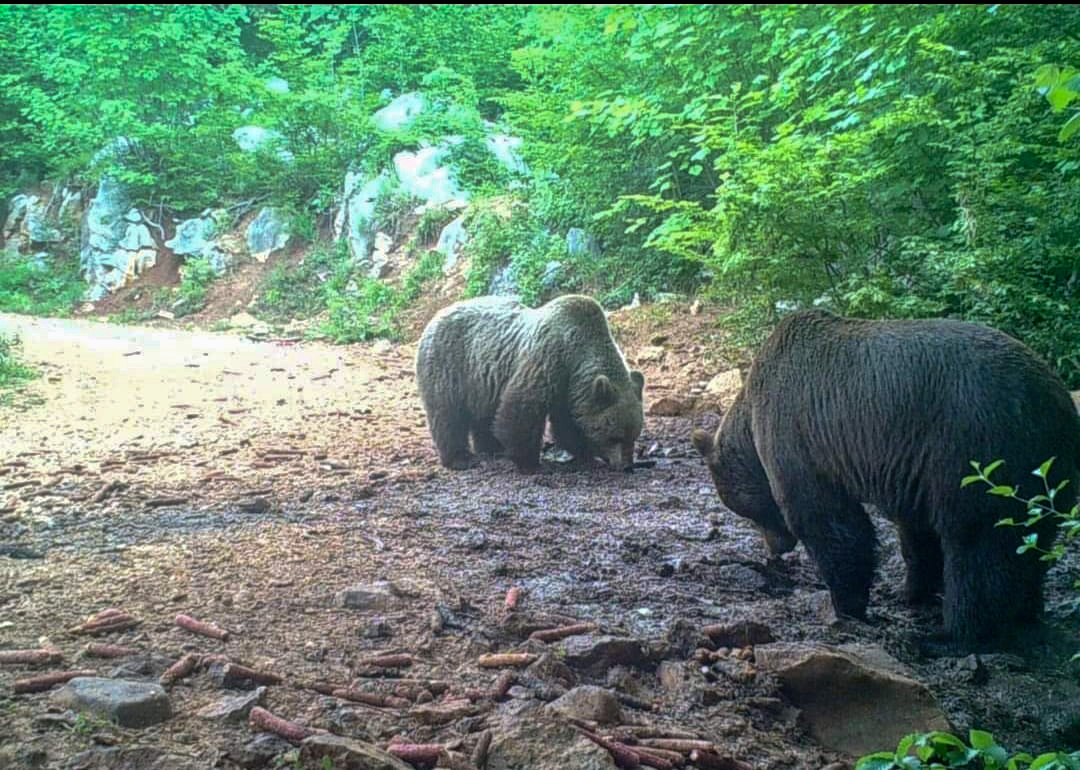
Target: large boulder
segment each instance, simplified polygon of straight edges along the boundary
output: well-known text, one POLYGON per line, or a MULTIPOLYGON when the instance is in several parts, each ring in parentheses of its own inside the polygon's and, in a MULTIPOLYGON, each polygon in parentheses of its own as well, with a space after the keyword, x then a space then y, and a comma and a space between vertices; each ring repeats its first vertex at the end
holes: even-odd
POLYGON ((342 205, 335 218, 334 227, 335 239, 346 238, 351 256, 357 263, 370 265, 374 234, 374 217, 377 204, 380 199, 390 194, 396 187, 396 181, 387 170, 370 179, 359 173, 350 172, 346 175, 342 205))
POLYGON ((426 105, 426 100, 422 94, 415 92, 409 92, 400 95, 373 115, 373 121, 377 129, 386 132, 394 132, 399 131, 410 126, 423 111, 426 105))
POLYGON ((97 192, 83 216, 80 264, 88 285, 87 298, 94 302, 109 292, 121 287, 157 262, 157 246, 138 209, 132 207, 127 191, 114 177, 106 175, 101 178, 97 192))
POLYGON ((792 704, 799 708, 811 735, 824 747, 853 756, 860 756, 898 743, 901 738, 910 733, 952 729, 947 718, 926 686, 915 680, 902 664, 880 648, 870 645, 846 645, 839 647, 799 643, 774 643, 754 647, 755 661, 760 669, 774 673, 792 704))
POLYGON ((206 210, 198 217, 182 221, 177 227, 174 238, 166 242, 165 246, 172 249, 177 255, 206 259, 218 275, 224 273, 231 262, 230 255, 220 244, 219 237, 223 228, 219 225, 219 221, 224 219, 225 212, 206 210))
POLYGON ((48 203, 36 195, 22 194, 14 197, 9 205, 9 213, 3 228, 3 237, 8 246, 18 249, 25 245, 57 242, 63 239, 62 233, 50 223, 48 215, 48 203))
POLYGON ((459 216, 445 226, 440 234, 435 250, 445 255, 444 270, 448 271, 454 267, 463 252, 464 246, 468 240, 468 234, 464 227, 464 216, 459 216))
POLYGON ((449 140, 438 146, 423 147, 414 152, 404 151, 397 153, 393 160, 394 168, 403 191, 426 203, 436 205, 467 201, 468 195, 458 185, 449 166, 442 164, 450 147, 455 142, 449 140))
POLYGON ((288 223, 279 217, 274 209, 266 207, 261 210, 258 215, 249 225, 246 231, 246 242, 249 255, 259 262, 265 262, 274 252, 284 248, 290 237, 288 223))

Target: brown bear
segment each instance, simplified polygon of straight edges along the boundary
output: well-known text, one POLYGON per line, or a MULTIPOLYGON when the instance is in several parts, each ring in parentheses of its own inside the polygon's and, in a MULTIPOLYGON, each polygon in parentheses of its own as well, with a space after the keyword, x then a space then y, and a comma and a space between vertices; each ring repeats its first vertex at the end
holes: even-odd
POLYGON ((439 312, 427 326, 420 340, 416 365, 418 387, 441 463, 450 469, 470 465, 469 436, 476 453, 506 453, 521 471, 538 469, 546 420, 550 421, 556 443, 583 461, 595 456, 616 467, 627 468, 633 464, 634 445, 643 425, 643 375, 629 370, 610 333, 603 309, 590 297, 571 295, 555 299, 538 309, 530 309, 511 299, 490 297, 461 301, 439 312))
MULTIPOLYGON (((1041 612, 1044 563, 1033 554, 1015 553, 1025 529, 994 526, 1003 517, 1023 518, 1024 508, 1015 500, 988 495, 983 484, 961 488, 961 479, 972 473, 970 462, 1006 461, 996 480, 1018 486, 1025 499, 1045 491, 1031 471, 1053 456, 1052 477, 1071 481, 1055 498, 1059 511, 1074 505, 1080 465, 1080 419, 1060 378, 1027 347, 1003 333, 980 325, 950 320, 872 321, 847 319, 819 311, 803 311, 782 320, 754 360, 742 390, 714 436, 698 430, 692 441, 706 460, 723 503, 733 511, 753 521, 775 555, 790 550, 801 539, 828 587, 837 614, 864 618, 875 567, 875 533, 863 503, 873 504, 896 525, 907 570, 905 597, 911 603, 927 602, 942 592, 947 649, 969 649, 996 638, 1041 612)), ((1053 540, 1054 524, 1048 518, 1037 528, 1041 547, 1053 540)))

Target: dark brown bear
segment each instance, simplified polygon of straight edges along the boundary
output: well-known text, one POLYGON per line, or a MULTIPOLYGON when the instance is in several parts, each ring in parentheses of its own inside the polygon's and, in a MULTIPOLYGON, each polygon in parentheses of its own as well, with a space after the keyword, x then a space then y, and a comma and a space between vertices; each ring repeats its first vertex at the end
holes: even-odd
MULTIPOLYGON (((1043 492, 1042 483, 1030 473, 1053 456, 1052 479, 1071 479, 1056 501, 1059 511, 1073 506, 1080 462, 1080 419, 1061 380, 1023 344, 993 328, 950 320, 862 321, 811 311, 794 313, 781 322, 756 357, 743 388, 714 437, 696 430, 692 442, 705 458, 725 506, 757 524, 773 554, 787 552, 801 539, 822 574, 837 614, 864 618, 875 567, 875 534, 862 502, 876 505, 897 527, 907 570, 905 593, 909 603, 922 603, 943 592, 945 630, 954 649, 970 649, 1036 616, 1042 609, 1042 581, 1046 565, 1034 555, 1015 553, 1025 529, 994 526, 1003 517, 1023 518, 1024 508, 1017 501, 988 495, 981 483, 961 489, 961 479, 972 473, 970 462, 1006 461, 995 476, 999 483, 1018 484, 1025 499, 1043 492)), ((1053 523, 1047 519, 1039 529, 1039 543, 1045 548, 1053 540, 1053 523)))
POLYGON ((642 395, 644 380, 640 372, 629 370, 611 335, 601 306, 589 297, 562 296, 535 310, 505 298, 481 298, 459 302, 441 311, 428 325, 420 340, 416 369, 418 386, 441 463, 448 468, 466 467, 471 461, 469 436, 477 453, 506 453, 522 471, 538 468, 545 424, 549 417, 556 443, 582 461, 595 456, 620 469, 632 465, 634 444, 643 426, 642 395))

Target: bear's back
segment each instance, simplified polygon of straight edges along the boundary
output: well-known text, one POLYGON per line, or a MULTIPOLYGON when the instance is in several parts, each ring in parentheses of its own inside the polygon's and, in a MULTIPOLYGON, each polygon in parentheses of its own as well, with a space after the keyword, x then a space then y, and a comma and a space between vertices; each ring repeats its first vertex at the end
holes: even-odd
POLYGON ((762 349, 748 376, 747 391, 755 413, 755 431, 770 431, 776 439, 799 442, 805 452, 813 454, 821 471, 859 489, 865 500, 895 494, 895 487, 919 477, 967 475, 971 459, 984 463, 1003 457, 1016 474, 1028 472, 1053 455, 1061 472, 1073 476, 1080 467, 1080 420, 1062 381, 1039 357, 1017 340, 992 328, 954 320, 869 321, 843 318, 819 311, 806 311, 784 319, 762 349))

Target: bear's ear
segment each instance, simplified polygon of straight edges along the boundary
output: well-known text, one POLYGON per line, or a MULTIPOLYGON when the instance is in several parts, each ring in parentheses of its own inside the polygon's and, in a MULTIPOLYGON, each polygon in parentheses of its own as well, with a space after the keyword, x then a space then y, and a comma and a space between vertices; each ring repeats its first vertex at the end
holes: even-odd
POLYGON ((714 446, 713 438, 708 432, 698 429, 693 432, 691 439, 693 445, 702 456, 707 458, 714 446))
POLYGON ((644 377, 641 371, 635 370, 630 370, 630 379, 635 389, 639 400, 643 398, 644 377))
POLYGON ((604 375, 598 375, 593 382, 593 396, 594 400, 598 405, 603 406, 613 403, 616 399, 615 390, 609 378, 604 375))

